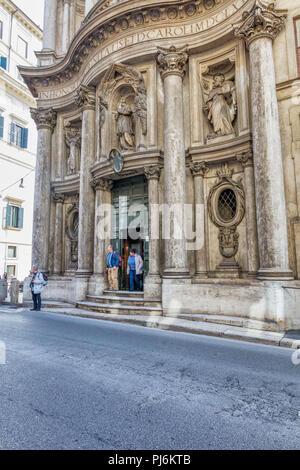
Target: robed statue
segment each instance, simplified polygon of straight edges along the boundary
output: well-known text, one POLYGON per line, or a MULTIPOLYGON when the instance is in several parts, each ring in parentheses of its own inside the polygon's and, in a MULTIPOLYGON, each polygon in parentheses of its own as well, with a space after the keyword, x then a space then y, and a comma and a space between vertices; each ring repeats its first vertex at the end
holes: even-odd
POLYGON ((123 150, 127 150, 135 148, 135 137, 133 127, 133 112, 130 105, 126 103, 126 98, 122 96, 119 106, 117 110, 116 118, 117 122, 117 134, 119 141, 120 148, 123 150))
POLYGON ((213 79, 213 86, 206 99, 206 105, 204 106, 204 110, 207 114, 208 119, 212 125, 214 133, 209 135, 210 138, 234 134, 234 129, 232 124, 236 115, 237 109, 235 87, 233 82, 225 79, 224 74, 216 74, 213 79))

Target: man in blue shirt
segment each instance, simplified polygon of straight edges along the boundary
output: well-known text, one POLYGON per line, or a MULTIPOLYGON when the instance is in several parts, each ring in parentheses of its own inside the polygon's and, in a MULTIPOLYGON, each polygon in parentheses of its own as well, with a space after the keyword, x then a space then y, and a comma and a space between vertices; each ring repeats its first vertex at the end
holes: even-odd
POLYGON ((111 244, 108 246, 107 263, 107 267, 109 286, 109 290, 119 291, 118 280, 119 260, 119 256, 117 252, 115 252, 111 244))

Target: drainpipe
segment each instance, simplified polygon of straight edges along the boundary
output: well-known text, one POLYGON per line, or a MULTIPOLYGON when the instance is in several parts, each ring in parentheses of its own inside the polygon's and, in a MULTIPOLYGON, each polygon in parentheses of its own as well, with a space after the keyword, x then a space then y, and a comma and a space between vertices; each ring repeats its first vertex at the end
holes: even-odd
POLYGON ((7 70, 10 74, 10 60, 11 56, 12 42, 12 35, 13 19, 14 15, 20 10, 16 9, 12 14, 11 12, 10 19, 10 26, 9 43, 8 60, 7 66, 7 70))

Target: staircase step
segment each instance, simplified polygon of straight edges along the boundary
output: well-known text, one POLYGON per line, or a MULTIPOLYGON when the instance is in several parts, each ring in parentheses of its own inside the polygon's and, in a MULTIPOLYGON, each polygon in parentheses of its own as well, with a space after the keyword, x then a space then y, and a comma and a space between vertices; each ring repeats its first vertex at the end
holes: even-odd
POLYGON ((115 304, 92 302, 88 301, 84 301, 76 303, 76 307, 82 309, 88 310, 101 313, 123 315, 141 315, 158 316, 162 316, 162 308, 157 307, 141 306, 116 305, 115 304))
POLYGON ((103 293, 103 295, 110 296, 123 296, 134 297, 142 297, 144 296, 144 292, 142 291, 121 291, 123 290, 116 291, 104 290, 103 293))
POLYGON ((148 299, 144 299, 144 297, 132 296, 111 296, 105 295, 99 296, 87 295, 87 301, 104 304, 105 303, 114 304, 117 306, 122 306, 126 305, 131 306, 142 306, 157 307, 161 307, 161 303, 155 300, 148 299))
POLYGON ((165 316, 171 317, 175 317, 181 319, 193 321, 198 321, 211 323, 218 324, 228 325, 237 327, 241 327, 250 329, 267 331, 274 332, 279 332, 278 324, 274 322, 270 321, 266 321, 251 319, 243 317, 231 316, 220 315, 206 314, 184 314, 174 315, 170 314, 165 316))

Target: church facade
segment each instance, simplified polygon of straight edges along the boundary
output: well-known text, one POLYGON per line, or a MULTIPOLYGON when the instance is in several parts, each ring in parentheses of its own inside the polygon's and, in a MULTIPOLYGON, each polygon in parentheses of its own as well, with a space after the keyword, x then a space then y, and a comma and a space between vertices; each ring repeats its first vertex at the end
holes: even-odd
MULTIPOLYGON (((285 0, 274 2, 263 0, 102 0, 96 2, 79 0, 46 0, 43 50, 37 53, 41 67, 21 67, 20 71, 37 102, 37 109, 31 110, 38 132, 33 239, 33 263, 49 274, 49 282, 43 298, 78 303, 101 296, 107 287, 106 270, 106 248, 111 242, 122 258, 119 280, 121 290, 128 290, 126 267, 129 247, 135 248, 144 258, 144 299, 158 301, 164 315, 211 314, 242 317, 269 322, 281 329, 300 329, 300 2, 285 0)), ((25 288, 25 297, 31 293, 25 288)))

